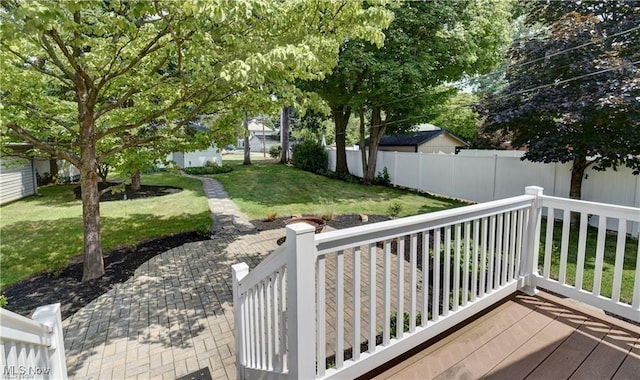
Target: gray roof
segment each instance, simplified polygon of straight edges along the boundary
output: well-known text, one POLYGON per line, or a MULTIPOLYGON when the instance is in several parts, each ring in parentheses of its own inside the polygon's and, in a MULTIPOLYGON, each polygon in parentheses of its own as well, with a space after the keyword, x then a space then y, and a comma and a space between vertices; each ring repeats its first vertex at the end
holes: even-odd
MULTIPOLYGON (((460 140, 461 145, 469 145, 468 142, 461 138, 444 129, 437 129, 439 130, 418 131, 410 134, 394 135, 387 135, 383 136, 380 142, 380 146, 419 146, 443 134, 448 134, 456 139, 460 140)), ((365 139, 365 145, 369 146, 369 139, 365 139)))

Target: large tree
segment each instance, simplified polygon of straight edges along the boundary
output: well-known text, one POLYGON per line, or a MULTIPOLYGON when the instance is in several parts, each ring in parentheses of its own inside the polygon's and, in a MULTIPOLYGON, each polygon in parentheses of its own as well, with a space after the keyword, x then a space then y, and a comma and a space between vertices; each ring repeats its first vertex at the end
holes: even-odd
POLYGON ((507 87, 496 94, 487 96, 483 103, 483 111, 487 117, 483 129, 485 133, 509 133, 513 146, 529 148, 523 158, 537 162, 572 162, 570 198, 580 199, 585 170, 589 167, 599 170, 625 165, 634 169, 634 174, 640 173, 640 88, 638 47, 640 43, 640 7, 638 2, 604 2, 540 2, 530 12, 530 20, 552 25, 547 34, 521 41, 510 49, 510 60, 506 75, 507 87))
POLYGON ((219 115, 212 131, 234 128, 224 120, 240 120, 241 112, 272 105, 271 94, 283 95, 293 91, 295 80, 320 78, 335 65, 338 48, 346 38, 365 38, 379 42, 383 39, 379 24, 387 17, 385 11, 376 7, 363 9, 361 2, 316 0, 274 2, 269 0, 225 1, 202 0, 178 1, 36 1, 2 0, 0 12, 0 65, 2 140, 28 141, 37 149, 76 165, 81 174, 84 232, 84 281, 100 277, 104 272, 100 240, 100 216, 97 169, 112 155, 130 153, 140 149, 152 149, 158 141, 185 141, 193 137, 186 124, 199 115, 219 115))
MULTIPOLYGON (((385 32, 385 42, 382 49, 365 41, 351 40, 346 43, 341 52, 338 67, 319 87, 319 92, 328 102, 332 109, 336 123, 337 144, 352 110, 357 110, 363 121, 366 114, 369 139, 368 156, 363 154, 364 182, 372 181, 376 171, 375 163, 380 140, 386 134, 395 134, 408 131, 416 124, 426 121, 435 116, 437 106, 455 91, 442 91, 442 84, 454 82, 466 76, 487 71, 501 61, 500 47, 508 43, 510 12, 510 3, 479 0, 458 1, 411 1, 390 5, 396 18, 385 32)), ((338 160, 341 156, 341 146, 338 144, 338 160)))

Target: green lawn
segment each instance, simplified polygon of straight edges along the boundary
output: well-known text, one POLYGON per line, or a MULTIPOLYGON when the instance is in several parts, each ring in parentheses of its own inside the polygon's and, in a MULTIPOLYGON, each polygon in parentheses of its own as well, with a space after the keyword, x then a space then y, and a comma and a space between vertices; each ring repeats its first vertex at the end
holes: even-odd
MULTIPOLYGON (((636 254, 638 247, 638 241, 627 236, 626 240, 621 289, 621 301, 631 303, 633 295, 634 278, 636 265, 636 254)), ((607 234, 605 241, 605 250, 601 286, 601 294, 607 297, 611 297, 614 271, 617 235, 612 232, 607 234)), ((591 291, 593 287, 597 238, 597 228, 589 227, 585 255, 585 264, 583 272, 583 289, 591 291)), ((566 277, 567 283, 574 285, 575 279, 578 244, 578 227, 570 229, 566 277)), ((552 278, 557 279, 559 274, 560 258, 560 252, 562 232, 561 222, 555 221, 554 230, 550 274, 552 278)), ((546 222, 543 221, 541 228, 539 264, 539 271, 542 275, 544 260, 546 222)))
MULTIPOLYGON (((81 202, 75 199, 73 193, 73 185, 42 186, 39 191, 43 196, 27 198, 1 207, 0 228, 2 232, 0 266, 0 287, 4 287, 43 271, 56 271, 65 267, 70 258, 82 255, 82 245, 83 235, 81 202)), ((142 240, 188 231, 205 231, 212 225, 207 202, 203 190, 201 181, 167 173, 157 173, 142 176, 142 183, 150 185, 165 185, 181 187, 185 190, 176 194, 146 199, 105 202, 101 203, 102 241, 103 251, 124 245, 131 246, 142 240)))
POLYGON ((243 212, 253 219, 264 219, 269 216, 288 217, 295 214, 324 216, 328 214, 350 214, 389 215, 394 214, 391 209, 395 206, 399 206, 399 211, 396 216, 400 217, 447 209, 464 205, 464 203, 447 199, 437 198, 382 186, 369 186, 332 179, 300 170, 294 167, 276 164, 266 161, 254 160, 252 165, 244 166, 238 161, 225 159, 224 163, 233 167, 233 172, 211 176, 222 182, 226 191, 243 212))

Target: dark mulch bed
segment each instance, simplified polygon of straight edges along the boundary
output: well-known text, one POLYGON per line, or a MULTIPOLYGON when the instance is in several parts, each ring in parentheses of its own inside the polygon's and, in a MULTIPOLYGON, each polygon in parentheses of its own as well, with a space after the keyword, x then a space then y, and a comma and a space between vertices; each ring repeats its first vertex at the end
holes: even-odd
MULTIPOLYGON (((134 247, 121 248, 110 251, 105 254, 105 275, 99 279, 82 283, 82 262, 71 264, 57 275, 45 272, 7 288, 3 291, 8 301, 7 309, 28 317, 38 306, 61 302, 62 316, 63 320, 72 315, 93 300, 112 289, 116 284, 124 282, 131 277, 139 266, 151 258, 166 251, 189 242, 199 241, 214 238, 210 235, 189 232, 146 241, 138 244, 134 247)), ((360 219, 360 215, 340 215, 326 223, 335 228, 345 228, 364 224, 360 219)), ((279 218, 272 221, 252 220, 258 230, 266 230, 283 228, 286 220, 291 218, 279 218)), ((367 224, 390 219, 386 216, 369 215, 367 224)))
POLYGON ((139 266, 154 256, 186 243, 210 239, 210 235, 193 232, 188 232, 146 241, 138 244, 133 248, 127 247, 109 251, 104 259, 105 265, 105 275, 98 279, 81 283, 83 267, 83 262, 76 263, 69 266, 56 275, 45 272, 16 284, 4 290, 8 302, 7 309, 28 317, 36 307, 54 303, 61 303, 62 318, 65 319, 93 300, 113 288, 116 284, 124 282, 131 277, 139 266))
MULTIPOLYGON (((182 191, 184 189, 170 186, 163 186, 141 185, 139 190, 133 190, 130 185, 126 185, 124 191, 122 189, 114 191, 109 190, 100 196, 100 202, 128 199, 136 199, 161 196, 177 193, 182 191)), ((122 184, 121 183, 113 182, 99 182, 98 184, 99 190, 103 190, 109 187, 114 187, 122 184)), ((81 199, 81 186, 74 187, 74 194, 77 199, 81 199)))
MULTIPOLYGON (((327 225, 337 229, 342 229, 365 224, 369 224, 389 220, 389 216, 379 215, 367 215, 368 222, 362 222, 360 215, 354 214, 348 214, 346 215, 337 215, 331 220, 326 222, 327 225)), ((292 218, 290 217, 282 217, 272 220, 274 221, 258 220, 252 220, 251 223, 259 230, 269 230, 283 228, 286 222, 292 218)))

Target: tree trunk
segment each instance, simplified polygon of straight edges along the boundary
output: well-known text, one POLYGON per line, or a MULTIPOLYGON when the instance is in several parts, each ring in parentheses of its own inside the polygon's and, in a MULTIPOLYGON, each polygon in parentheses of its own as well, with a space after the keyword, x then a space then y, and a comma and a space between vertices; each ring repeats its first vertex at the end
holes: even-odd
POLYGON ((84 240, 84 253, 83 274, 82 281, 86 281, 98 278, 104 275, 104 263, 101 249, 100 226, 100 206, 99 201, 98 178, 96 167, 95 152, 94 148, 84 148, 81 153, 83 166, 80 168, 81 176, 81 194, 83 206, 84 240))
POLYGON ((386 123, 382 121, 380 108, 377 107, 372 110, 370 133, 370 140, 368 154, 368 169, 363 178, 365 183, 370 184, 374 178, 376 173, 376 167, 377 155, 380 142, 386 130, 386 123))
POLYGON ((53 184, 57 184, 59 179, 59 175, 58 171, 59 171, 57 163, 57 159, 54 158, 49 160, 49 170, 51 177, 51 183, 53 184))
POLYGON ((103 163, 99 165, 98 164, 97 172, 99 176, 101 181, 105 183, 107 182, 108 175, 109 171, 109 165, 103 163))
POLYGON ((351 106, 336 106, 331 108, 335 126, 336 157, 336 173, 349 174, 346 156, 346 131, 349 119, 351 115, 351 106))
POLYGON ((141 183, 140 182, 141 180, 141 176, 140 171, 137 171, 131 175, 131 189, 135 191, 140 190, 141 183))
POLYGON ((281 153, 280 164, 287 164, 289 161, 289 107, 284 107, 282 111, 281 120, 281 127, 280 131, 281 135, 281 146, 282 148, 281 153))
POLYGON ((581 199, 582 179, 583 181, 585 171, 588 166, 587 161, 585 157, 575 157, 573 163, 571 174, 570 194, 570 198, 579 200, 581 199))
MULTIPOLYGON (((570 198, 573 199, 581 200, 582 181, 583 181, 585 171, 589 164, 588 163, 585 157, 575 157, 573 163, 571 174, 570 194, 570 198)), ((571 212, 570 219, 570 223, 574 226, 579 226, 579 213, 571 212)))
POLYGON ((367 153, 366 146, 365 126, 364 113, 364 108, 360 106, 359 111, 359 118, 360 124, 359 128, 360 132, 360 147, 362 166, 362 172, 365 173, 368 171, 367 153))
POLYGON ((250 139, 248 127, 248 116, 246 112, 245 111, 244 130, 244 156, 243 165, 251 165, 250 150, 250 143, 249 141, 250 139))

